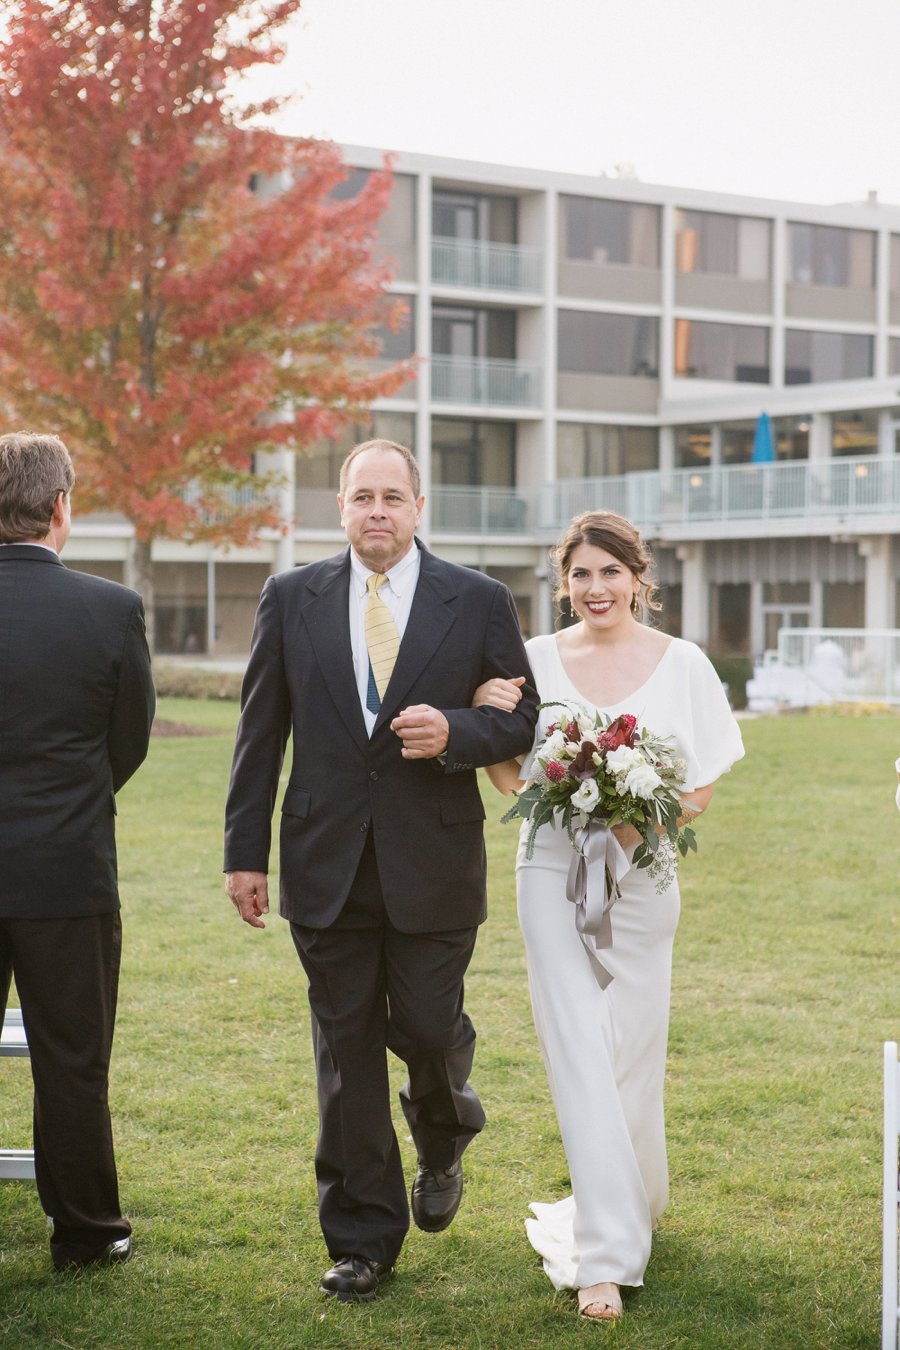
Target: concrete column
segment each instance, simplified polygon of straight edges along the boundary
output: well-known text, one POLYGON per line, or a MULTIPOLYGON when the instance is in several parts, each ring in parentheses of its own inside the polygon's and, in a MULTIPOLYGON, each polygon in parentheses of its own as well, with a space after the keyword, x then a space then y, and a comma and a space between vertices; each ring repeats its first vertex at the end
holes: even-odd
POLYGON ((779 389, 784 388, 785 346, 785 333, 786 325, 785 302, 787 278, 787 254, 788 244, 786 219, 779 215, 774 219, 772 245, 772 326, 770 344, 770 381, 772 388, 779 389))
POLYGON ((535 632, 539 634, 552 632, 554 628, 554 609, 552 595, 553 579, 545 568, 536 569, 537 587, 537 602, 535 614, 535 632))
POLYGON ((890 259, 891 231, 887 227, 878 231, 877 240, 876 291, 876 330, 874 348, 874 376, 879 379, 889 379, 889 342, 888 327, 890 320, 890 259))
POLYGON ((207 655, 211 656, 215 655, 216 635, 216 570, 214 553, 210 550, 207 561, 207 655))
POLYGON ((283 447, 278 454, 278 473, 281 479, 278 489, 279 538, 276 549, 275 572, 289 571, 294 565, 295 557, 295 505, 296 483, 296 462, 294 450, 283 447))
POLYGON ((542 472, 540 478, 542 484, 554 482, 557 476, 556 455, 557 355, 557 280, 559 249, 558 238, 558 197, 556 191, 548 189, 544 197, 543 238, 543 288, 544 294, 543 335, 541 361, 542 369, 543 459, 542 472))
POLYGON ((675 209, 672 203, 664 203, 661 212, 661 242, 660 253, 661 275, 661 306, 659 336, 659 399, 671 398, 674 389, 675 375, 674 309, 676 288, 675 257, 675 209))
POLYGON ((829 413, 819 412, 812 414, 809 435, 809 460, 829 460, 832 456, 831 421, 829 413))
POLYGON ((417 207, 416 212, 418 293, 416 318, 417 352, 421 358, 418 369, 416 421, 415 435, 416 453, 425 503, 418 532, 426 546, 430 546, 431 526, 432 456, 431 449, 431 369, 430 365, 432 328, 431 282, 432 199, 432 181, 430 175, 420 172, 417 184, 417 207))
POLYGON ((879 630, 893 628, 895 613, 895 582, 892 565, 892 535, 879 535, 861 539, 858 543, 858 551, 865 561, 865 628, 879 630))
POLYGON ((751 654, 754 660, 761 658, 764 652, 765 642, 765 630, 762 606, 763 602, 763 582, 753 580, 750 584, 750 620, 751 654))
POLYGON ((682 634, 684 638, 704 647, 709 641, 709 596, 705 573, 705 552, 703 543, 698 541, 677 545, 676 556, 682 564, 682 634))
POLYGON ((673 426, 660 426, 659 431, 659 468, 662 473, 670 473, 675 467, 675 430, 673 426))

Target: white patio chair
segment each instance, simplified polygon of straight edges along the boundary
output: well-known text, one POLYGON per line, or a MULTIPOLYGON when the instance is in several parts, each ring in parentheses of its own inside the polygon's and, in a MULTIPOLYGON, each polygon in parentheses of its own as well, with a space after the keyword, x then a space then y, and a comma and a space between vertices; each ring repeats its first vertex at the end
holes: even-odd
MULTIPOLYGON (((0 1057, 29 1057, 29 1051, 21 1011, 17 1008, 7 1008, 0 1038, 0 1057)), ((0 1179, 33 1180, 35 1175, 33 1150, 0 1148, 0 1179)))
POLYGON ((884 1047, 884 1128, 883 1151, 883 1259, 882 1282, 882 1350, 898 1350, 898 1320, 900 1313, 898 1302, 898 1205, 900 1201, 900 1185, 898 1181, 898 1148, 900 1144, 900 1065, 897 1042, 885 1042, 884 1047))

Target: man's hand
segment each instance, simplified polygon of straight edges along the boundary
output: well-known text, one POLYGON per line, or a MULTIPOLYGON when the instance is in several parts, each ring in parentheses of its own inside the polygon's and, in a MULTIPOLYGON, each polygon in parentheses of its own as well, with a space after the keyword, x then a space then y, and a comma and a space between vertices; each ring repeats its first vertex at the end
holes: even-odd
POLYGON ((237 871, 226 874, 226 888, 228 895, 244 922, 256 928, 266 928, 260 916, 269 912, 267 882, 266 872, 237 871))
POLYGON ((391 728, 403 742, 402 756, 407 759, 428 759, 436 757, 446 749, 449 738, 449 723, 440 711, 428 705, 415 705, 404 710, 392 721, 391 728))

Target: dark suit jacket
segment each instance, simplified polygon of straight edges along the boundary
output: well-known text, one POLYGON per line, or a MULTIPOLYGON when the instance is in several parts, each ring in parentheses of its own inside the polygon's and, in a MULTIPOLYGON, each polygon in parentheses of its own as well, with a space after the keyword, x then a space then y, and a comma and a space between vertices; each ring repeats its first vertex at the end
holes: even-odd
POLYGON ((114 828, 115 794, 146 757, 155 702, 140 596, 120 585, 67 569, 53 552, 29 544, 0 547, 0 918, 57 918, 109 912, 119 908, 114 828))
POLYGON ((480 573, 439 560, 421 545, 420 572, 412 607, 396 663, 371 740, 366 733, 353 667, 348 620, 350 549, 333 558, 270 577, 261 596, 246 675, 226 813, 225 870, 268 871, 272 816, 287 737, 293 733, 293 762, 282 808, 280 911, 285 918, 309 927, 327 927, 339 914, 354 878, 367 834, 372 827, 386 910, 395 928, 411 933, 473 927, 485 918, 484 813, 474 768, 526 753, 532 745, 537 699, 511 595, 506 587, 480 573), (389 722, 403 707, 423 703, 441 709, 451 726, 446 761, 405 761, 389 722), (491 676, 528 677, 516 713, 469 706, 476 687, 491 676))

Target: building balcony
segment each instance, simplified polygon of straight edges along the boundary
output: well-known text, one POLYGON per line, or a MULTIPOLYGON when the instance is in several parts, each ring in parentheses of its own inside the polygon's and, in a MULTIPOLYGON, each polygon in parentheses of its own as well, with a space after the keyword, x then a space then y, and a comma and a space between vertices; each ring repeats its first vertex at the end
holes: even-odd
POLYGON ((505 407, 539 408, 541 395, 540 369, 537 365, 514 360, 433 355, 430 362, 431 372, 431 398, 434 403, 450 403, 474 406, 493 405, 505 407))
POLYGON ((615 477, 558 481, 542 489, 537 525, 540 531, 558 533, 577 512, 593 509, 609 509, 627 516, 648 536, 673 540, 797 533, 812 535, 895 532, 900 508, 900 456, 890 457, 863 457, 764 464, 745 464, 715 468, 641 472, 615 477))
POLYGON ((457 534, 488 536, 533 533, 534 527, 533 501, 528 494, 511 487, 492 487, 436 485, 431 490, 431 524, 433 532, 440 535, 457 534))
POLYGON ((526 246, 435 236, 432 240, 432 280, 434 284, 449 285, 461 288, 510 292, 539 292, 542 287, 542 255, 539 249, 526 246))

